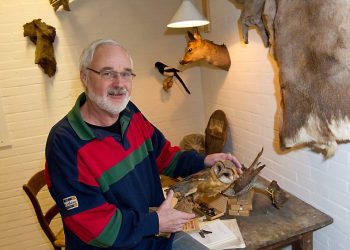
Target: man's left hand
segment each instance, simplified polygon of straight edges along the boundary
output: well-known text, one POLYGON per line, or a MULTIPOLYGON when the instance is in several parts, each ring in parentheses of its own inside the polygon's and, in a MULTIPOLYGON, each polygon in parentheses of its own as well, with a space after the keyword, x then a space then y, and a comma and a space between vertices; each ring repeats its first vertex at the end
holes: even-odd
POLYGON ((214 165, 217 161, 224 160, 229 160, 233 162, 239 174, 242 174, 242 166, 236 157, 230 153, 212 153, 214 154, 207 155, 204 160, 204 162, 205 166, 209 166, 207 167, 214 165))

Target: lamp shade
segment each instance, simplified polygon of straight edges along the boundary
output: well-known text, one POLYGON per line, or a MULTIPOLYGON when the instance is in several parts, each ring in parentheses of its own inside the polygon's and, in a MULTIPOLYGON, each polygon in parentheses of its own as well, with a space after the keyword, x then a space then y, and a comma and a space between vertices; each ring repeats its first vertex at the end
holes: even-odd
POLYGON ((191 0, 183 0, 180 6, 175 14, 168 24, 167 27, 171 28, 175 28, 194 27, 201 26, 209 24, 209 22, 197 9, 192 3, 191 0))

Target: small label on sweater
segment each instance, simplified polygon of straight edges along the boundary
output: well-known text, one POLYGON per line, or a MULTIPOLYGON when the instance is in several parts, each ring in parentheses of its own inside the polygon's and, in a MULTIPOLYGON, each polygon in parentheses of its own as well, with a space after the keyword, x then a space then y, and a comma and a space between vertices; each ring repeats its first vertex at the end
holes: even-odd
POLYGON ((76 197, 77 196, 70 196, 63 199, 63 201, 64 205, 66 209, 66 210, 70 210, 78 207, 79 205, 78 206, 78 201, 76 197))

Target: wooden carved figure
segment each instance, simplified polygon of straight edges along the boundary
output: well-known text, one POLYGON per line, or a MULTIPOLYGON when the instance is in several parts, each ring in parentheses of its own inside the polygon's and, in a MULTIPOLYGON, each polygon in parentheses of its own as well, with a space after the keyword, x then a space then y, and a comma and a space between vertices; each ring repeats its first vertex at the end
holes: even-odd
POLYGON ((216 44, 211 41, 202 39, 197 29, 195 28, 194 33, 188 32, 189 41, 185 50, 185 54, 180 62, 181 66, 189 63, 198 61, 203 60, 210 64, 225 70, 228 71, 230 67, 231 63, 230 56, 227 48, 225 44, 219 45, 216 44))

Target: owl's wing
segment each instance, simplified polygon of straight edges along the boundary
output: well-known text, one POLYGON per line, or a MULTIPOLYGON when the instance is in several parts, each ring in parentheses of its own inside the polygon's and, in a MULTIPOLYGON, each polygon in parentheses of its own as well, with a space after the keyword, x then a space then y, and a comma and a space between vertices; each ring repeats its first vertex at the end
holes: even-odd
POLYGON ((183 180, 202 180, 207 179, 210 173, 210 169, 212 168, 207 168, 203 169, 195 173, 184 178, 183 180))
POLYGON ((207 180, 210 174, 210 168, 207 168, 188 176, 182 180, 176 183, 170 187, 174 192, 175 194, 178 193, 183 197, 187 196, 196 192, 199 184, 200 183, 207 180))

